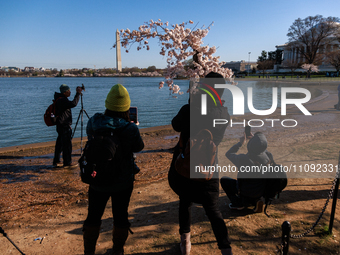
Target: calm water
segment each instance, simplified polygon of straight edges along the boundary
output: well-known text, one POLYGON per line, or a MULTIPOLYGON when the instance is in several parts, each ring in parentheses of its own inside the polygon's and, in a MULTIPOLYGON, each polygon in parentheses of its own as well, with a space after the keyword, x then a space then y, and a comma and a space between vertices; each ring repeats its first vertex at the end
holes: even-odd
MULTIPOLYGON (((59 86, 64 83, 70 86, 71 90, 71 94, 70 99, 72 100, 75 94, 75 89, 83 83, 85 86, 86 90, 83 94, 83 104, 84 108, 90 117, 97 112, 103 112, 105 109, 105 99, 107 94, 112 86, 119 83, 125 86, 130 94, 132 105, 138 107, 138 116, 141 128, 172 124, 171 120, 176 114, 183 104, 188 101, 188 94, 185 93, 176 99, 169 97, 168 88, 158 89, 158 84, 164 78, 128 77, 121 78, 117 77, 110 78, 0 78, 0 114, 1 118, 0 127, 0 147, 4 147, 41 142, 52 141, 56 139, 57 135, 54 127, 47 127, 44 122, 43 117, 45 111, 48 105, 52 103, 55 90, 59 92, 59 86)), ((257 109, 266 109, 270 107, 272 103, 272 85, 267 82, 242 81, 237 85, 246 93, 246 88, 252 86, 254 106, 257 109)), ((74 128, 81 109, 81 104, 79 100, 78 106, 72 109, 73 119, 73 123, 72 128, 74 128)), ((230 113, 232 112, 232 104, 231 95, 227 90, 221 99, 225 100, 230 113)), ((175 83, 179 85, 182 91, 186 92, 189 84, 189 80, 177 80, 175 83)), ((81 126, 79 121, 76 130, 75 137, 81 137, 81 126)), ((87 118, 84 113, 84 137, 87 118)), ((275 83, 274 86, 279 87, 284 84, 275 83)))

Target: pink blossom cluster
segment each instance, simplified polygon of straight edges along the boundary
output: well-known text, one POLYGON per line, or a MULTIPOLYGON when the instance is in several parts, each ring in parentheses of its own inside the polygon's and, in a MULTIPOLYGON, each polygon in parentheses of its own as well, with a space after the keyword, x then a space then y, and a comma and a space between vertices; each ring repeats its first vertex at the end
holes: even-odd
MULTIPOLYGON (((166 83, 168 84, 169 92, 170 90, 169 95, 173 94, 177 94, 181 95, 185 92, 180 92, 180 87, 178 85, 174 85, 172 81, 173 80, 167 80, 166 83)), ((161 81, 159 84, 159 89, 163 88, 164 86, 164 81, 161 81)))
MULTIPOLYGON (((121 41, 122 47, 126 48, 126 53, 133 43, 138 43, 137 50, 145 48, 149 51, 149 39, 154 38, 158 38, 161 48, 160 55, 166 56, 167 66, 167 71, 165 75, 166 82, 170 90, 174 93, 178 93, 179 87, 174 89, 173 81, 178 75, 191 78, 195 78, 202 77, 211 72, 215 72, 220 74, 226 79, 230 81, 232 80, 233 72, 229 69, 221 66, 226 62, 219 62, 220 57, 213 56, 216 51, 216 47, 203 46, 203 39, 208 33, 211 27, 205 28, 197 28, 191 29, 186 27, 188 23, 192 25, 195 22, 191 21, 173 25, 170 27, 168 22, 163 23, 160 19, 156 21, 151 20, 142 25, 136 30, 125 29, 120 31, 121 41), (185 62, 189 57, 193 57, 193 68, 189 68, 185 66, 185 62)), ((164 82, 159 84, 159 88, 163 88, 164 82)))

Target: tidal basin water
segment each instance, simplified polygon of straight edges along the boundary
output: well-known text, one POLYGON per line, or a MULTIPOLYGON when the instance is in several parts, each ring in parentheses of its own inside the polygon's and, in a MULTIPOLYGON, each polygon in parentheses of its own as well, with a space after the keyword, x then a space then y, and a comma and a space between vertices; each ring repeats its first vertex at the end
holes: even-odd
MULTIPOLYGON (((47 106, 51 104, 55 91, 59 92, 59 86, 66 83, 71 89, 71 95, 69 99, 72 100, 75 94, 76 87, 84 84, 86 90, 83 93, 83 107, 91 118, 96 112, 104 112, 106 96, 112 86, 119 83, 125 86, 130 93, 131 101, 131 106, 136 106, 138 109, 139 128, 151 127, 171 124, 172 119, 183 105, 188 102, 189 95, 187 91, 189 84, 189 80, 176 80, 175 84, 179 85, 184 94, 176 97, 169 96, 168 88, 158 89, 159 82, 165 79, 161 77, 125 77, 99 78, 0 78, 0 148, 55 140, 57 136, 55 127, 47 127, 44 122, 43 117, 47 106)), ((242 90, 246 97, 247 87, 253 87, 253 100, 255 109, 267 109, 271 107, 272 103, 272 87, 292 86, 282 83, 272 83, 257 81, 239 81, 237 86, 242 90)), ((225 106, 227 106, 231 115, 232 113, 232 100, 231 94, 227 89, 222 98, 226 101, 225 106)), ((79 101, 78 105, 72 109, 73 119, 73 123, 72 127, 74 130, 81 108, 81 102, 79 101)), ((86 136, 87 115, 83 114, 83 136, 86 136)), ((81 121, 79 120, 74 137, 81 137, 81 121)), ((280 107, 280 90, 279 88, 278 104, 280 107)), ((315 96, 315 91, 311 91, 312 97, 315 96)), ((245 112, 249 111, 245 104, 245 112)))

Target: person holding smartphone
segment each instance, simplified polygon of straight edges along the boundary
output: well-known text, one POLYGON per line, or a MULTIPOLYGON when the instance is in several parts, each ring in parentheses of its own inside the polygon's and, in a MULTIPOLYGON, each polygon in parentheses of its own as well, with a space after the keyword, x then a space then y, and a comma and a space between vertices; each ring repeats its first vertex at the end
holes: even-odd
POLYGON ((271 153, 267 151, 267 140, 264 134, 260 132, 257 132, 253 135, 250 131, 250 127, 246 127, 244 134, 240 137, 239 142, 234 145, 226 152, 226 156, 238 169, 238 173, 237 180, 227 177, 222 177, 220 181, 222 188, 226 193, 230 201, 229 208, 236 210, 242 210, 250 206, 254 206, 254 212, 262 212, 263 208, 263 202, 261 199, 264 193, 266 183, 266 179, 264 179, 262 173, 243 171, 247 167, 258 166, 270 164, 273 157, 271 153), (237 154, 238 150, 247 142, 247 154, 237 154))
POLYGON ((108 201, 111 197, 113 220, 113 254, 117 255, 124 254, 124 246, 128 236, 130 225, 128 218, 128 208, 134 184, 134 176, 136 173, 136 166, 134 162, 133 153, 141 151, 144 147, 144 143, 142 139, 138 127, 130 120, 129 113, 131 100, 128 92, 126 88, 120 84, 116 84, 110 90, 105 101, 106 113, 97 113, 89 120, 86 128, 88 139, 92 139, 98 132, 107 130, 118 134, 121 141, 119 149, 121 150, 121 157, 118 165, 115 166, 115 178, 111 181, 110 185, 90 185, 88 193, 89 200, 88 215, 83 225, 84 255, 95 253, 96 244, 99 234, 101 223, 101 219, 108 201))
POLYGON ((139 125, 138 116, 138 108, 136 107, 130 107, 129 112, 130 121, 136 123, 134 124, 139 125))

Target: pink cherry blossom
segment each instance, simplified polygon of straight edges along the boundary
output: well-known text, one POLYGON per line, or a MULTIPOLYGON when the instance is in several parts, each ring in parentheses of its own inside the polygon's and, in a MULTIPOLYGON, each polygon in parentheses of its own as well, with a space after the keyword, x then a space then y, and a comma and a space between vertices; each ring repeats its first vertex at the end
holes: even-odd
POLYGON ((173 85, 172 91, 173 89, 173 94, 178 93, 180 89, 181 88, 177 85, 173 85))
MULTIPOLYGON (((233 72, 229 69, 221 66, 225 63, 219 61, 219 56, 213 56, 217 50, 215 46, 203 45, 203 38, 206 37, 213 23, 208 26, 208 28, 198 28, 190 29, 185 26, 195 24, 192 20, 169 26, 169 22, 164 23, 159 19, 156 21, 151 20, 142 25, 136 30, 131 31, 130 29, 120 30, 121 42, 122 47, 126 48, 126 52, 129 52, 127 48, 132 46, 135 43, 137 43, 137 50, 141 50, 143 48, 150 49, 149 43, 150 42, 144 39, 158 38, 161 49, 159 53, 163 56, 167 56, 167 69, 164 75, 170 91, 174 93, 183 94, 183 92, 179 92, 180 89, 178 85, 173 85, 173 79, 177 77, 178 75, 190 78, 195 78, 202 77, 212 71, 219 73, 227 80, 233 84, 233 72), (193 59, 193 68, 186 67, 184 61, 192 57, 193 59)), ((159 88, 164 87, 164 82, 159 84, 159 88)))

